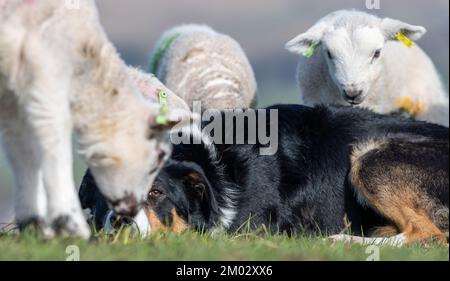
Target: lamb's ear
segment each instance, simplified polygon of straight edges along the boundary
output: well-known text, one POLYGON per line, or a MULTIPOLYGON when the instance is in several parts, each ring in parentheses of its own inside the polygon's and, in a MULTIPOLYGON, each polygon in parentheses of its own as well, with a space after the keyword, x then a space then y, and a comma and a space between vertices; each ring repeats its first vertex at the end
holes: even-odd
POLYGON ((189 107, 184 100, 179 97, 169 89, 155 76, 151 74, 147 73, 135 68, 129 67, 129 73, 131 77, 140 91, 143 96, 148 100, 154 102, 159 102, 159 94, 161 90, 165 92, 167 97, 167 102, 170 107, 180 108, 182 109, 189 110, 189 107))
POLYGON ((192 118, 192 116, 189 108, 185 101, 179 97, 164 85, 158 78, 151 74, 145 73, 140 70, 129 67, 129 73, 143 96, 150 102, 150 115, 149 124, 151 129, 156 129, 161 130, 174 128, 174 125, 188 123, 192 118), (160 112, 162 104, 163 102, 165 108, 163 113, 160 112), (163 91, 164 97, 164 101, 162 101, 160 96, 163 91))
POLYGON ((299 35, 293 39, 286 43, 285 48, 289 51, 296 54, 302 54, 308 50, 312 45, 316 45, 320 43, 327 28, 327 22, 321 21, 312 27, 306 32, 299 35))
POLYGON ((383 32, 386 40, 396 40, 396 33, 400 32, 407 36, 410 39, 414 41, 418 40, 426 33, 426 29, 421 26, 416 26, 397 20, 389 18, 384 18, 381 22, 381 29, 383 32))

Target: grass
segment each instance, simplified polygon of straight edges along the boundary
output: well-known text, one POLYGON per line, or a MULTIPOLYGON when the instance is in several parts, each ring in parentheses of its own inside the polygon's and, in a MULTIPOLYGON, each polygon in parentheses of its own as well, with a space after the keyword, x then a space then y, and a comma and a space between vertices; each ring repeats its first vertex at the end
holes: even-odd
MULTIPOLYGON (((202 234, 188 231, 180 235, 172 233, 159 233, 146 240, 140 240, 132 235, 125 235, 126 231, 112 237, 98 232, 90 241, 66 239, 61 238, 50 240, 45 240, 32 232, 28 231, 19 235, 8 233, 0 235, 0 260, 49 260, 64 261, 70 255, 66 253, 67 246, 76 245, 79 249, 81 260, 123 260, 189 260, 196 261, 201 260, 228 261, 232 260, 247 261, 302 261, 306 260, 321 261, 334 260, 343 261, 364 261, 373 253, 365 246, 335 243, 319 237, 308 237, 304 236, 292 237, 281 235, 274 235, 250 233, 237 235, 217 234, 202 234)), ((415 261, 419 260, 434 261, 449 261, 449 251, 448 247, 436 245, 425 247, 417 245, 412 245, 401 248, 385 247, 379 247, 379 256, 381 261, 415 261)))

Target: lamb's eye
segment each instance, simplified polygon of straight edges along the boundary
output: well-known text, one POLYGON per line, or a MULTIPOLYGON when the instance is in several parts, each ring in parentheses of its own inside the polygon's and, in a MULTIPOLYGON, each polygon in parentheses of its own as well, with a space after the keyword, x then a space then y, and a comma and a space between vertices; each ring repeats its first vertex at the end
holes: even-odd
POLYGON ((333 57, 330 51, 328 49, 327 54, 328 57, 331 61, 333 58, 333 57))
POLYGON ((379 49, 375 51, 373 57, 375 59, 379 58, 381 55, 381 49, 379 49))

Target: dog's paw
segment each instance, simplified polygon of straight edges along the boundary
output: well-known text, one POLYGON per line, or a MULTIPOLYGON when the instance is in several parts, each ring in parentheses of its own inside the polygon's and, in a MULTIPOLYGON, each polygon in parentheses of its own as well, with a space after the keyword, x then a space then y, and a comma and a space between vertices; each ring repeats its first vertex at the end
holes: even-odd
POLYGON ((363 240, 362 237, 353 236, 344 234, 340 234, 336 235, 330 236, 326 239, 333 241, 331 242, 338 242, 351 243, 362 244, 363 240))
POLYGON ((56 235, 64 237, 71 237, 76 238, 89 239, 91 232, 89 227, 87 223, 81 215, 79 216, 72 214, 59 214, 52 219, 49 224, 51 231, 47 231, 47 237, 50 238, 56 235))
POLYGON ((353 244, 365 245, 388 246, 399 247, 403 246, 406 240, 406 237, 404 233, 390 237, 364 237, 342 234, 330 236, 329 235, 328 239, 334 242, 341 242, 353 244))

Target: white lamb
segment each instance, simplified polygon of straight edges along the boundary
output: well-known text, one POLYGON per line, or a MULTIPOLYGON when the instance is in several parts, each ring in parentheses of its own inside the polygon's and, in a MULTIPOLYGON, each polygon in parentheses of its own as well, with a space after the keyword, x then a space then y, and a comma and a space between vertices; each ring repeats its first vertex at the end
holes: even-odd
POLYGON ((388 18, 381 19, 375 16, 363 12, 342 10, 334 12, 324 17, 308 30, 294 38, 286 44, 286 48, 293 53, 305 55, 300 60, 298 67, 298 78, 303 102, 307 105, 314 105, 320 103, 346 105, 360 105, 381 113, 391 113, 400 110, 408 111, 409 115, 415 118, 448 126, 449 122, 449 99, 431 59, 416 45, 410 47, 405 46, 422 37, 426 31, 424 27, 411 25, 400 21, 388 18))
POLYGON ((133 79, 137 76, 123 62, 99 25, 97 11, 93 0, 81 0, 78 9, 69 9, 62 0, 0 0, 0 127, 6 152, 14 172, 16 183, 16 220, 20 225, 38 221, 48 235, 65 234, 87 238, 91 233, 84 219, 73 182, 71 145, 72 127, 78 135, 80 152, 94 175, 100 189, 112 208, 118 213, 134 215, 142 202, 146 199, 150 184, 170 151, 170 145, 166 141, 161 126, 155 123, 155 118, 160 112, 159 104, 145 101, 133 79))
POLYGON ((201 25, 182 25, 166 31, 159 40, 154 49, 152 57, 151 70, 165 85, 183 99, 192 107, 193 101, 202 101, 202 109, 221 109, 249 107, 255 105, 257 86, 252 68, 244 52, 238 43, 229 36, 218 33, 209 27, 201 25))

